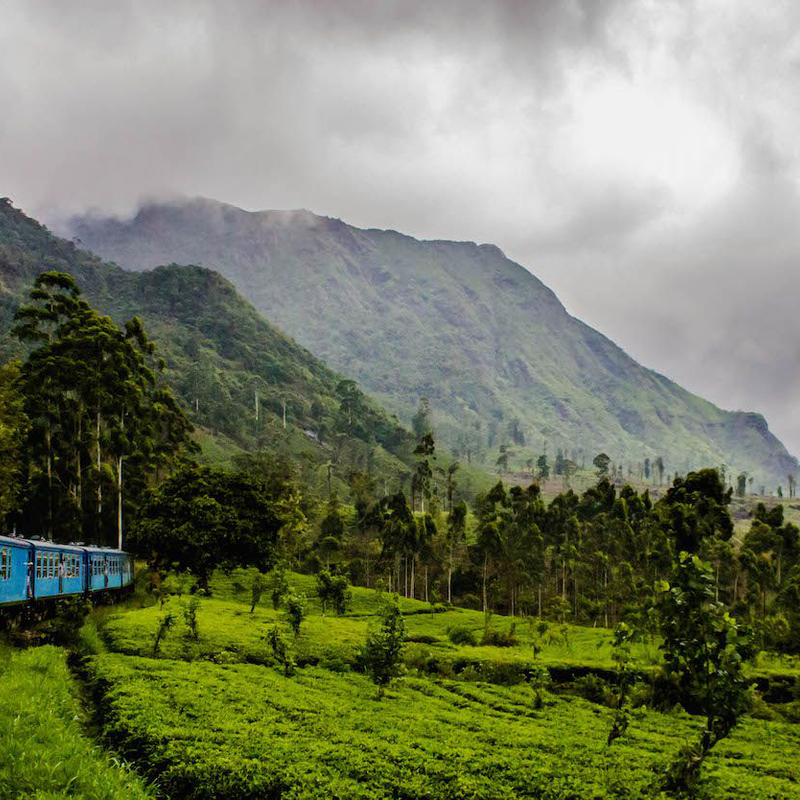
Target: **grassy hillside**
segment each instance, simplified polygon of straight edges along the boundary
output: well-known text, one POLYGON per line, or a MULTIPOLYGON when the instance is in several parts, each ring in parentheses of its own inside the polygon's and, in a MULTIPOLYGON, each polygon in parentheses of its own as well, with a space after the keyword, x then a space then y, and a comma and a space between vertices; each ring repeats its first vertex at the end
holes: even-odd
POLYGON ((364 397, 359 430, 344 436, 338 427, 340 401, 335 391, 342 377, 263 319, 221 275, 200 267, 167 266, 148 273, 131 273, 109 264, 55 236, 6 202, 0 202, 0 361, 23 354, 21 346, 9 333, 15 310, 24 299, 36 276, 45 269, 69 271, 76 279, 90 303, 119 322, 138 314, 166 363, 166 377, 199 430, 199 438, 211 461, 227 462, 239 451, 263 448, 287 451, 303 464, 313 480, 323 481, 322 465, 331 459, 342 467, 380 470, 390 481, 409 471, 402 459, 408 460, 413 445, 407 431, 375 403, 364 397))
MULTIPOLYGON (((296 639, 289 633, 284 614, 263 603, 249 612, 250 571, 215 575, 211 598, 201 598, 196 641, 184 621, 185 598, 171 597, 164 605, 113 611, 101 629, 105 648, 88 663, 89 679, 102 712, 105 739, 174 796, 229 798, 256 796, 308 798, 498 798, 655 797, 658 774, 686 741, 697 736, 703 722, 679 710, 656 712, 647 707, 645 683, 637 684, 638 700, 627 733, 609 749, 606 740, 613 712, 602 700, 603 679, 613 675, 609 630, 552 624, 536 659, 530 641, 535 622, 496 616, 492 628, 507 631, 516 623, 516 647, 454 645, 447 634, 456 626, 483 632, 483 614, 458 608, 444 609, 401 598, 407 633, 406 674, 391 687, 382 701, 357 664, 357 651, 374 622, 381 599, 375 591, 354 588, 352 609, 344 616, 322 615, 311 576, 290 575, 293 586, 308 596, 308 615, 296 639), (291 678, 281 673, 264 634, 275 624, 283 627, 299 669, 291 678), (554 681, 540 704, 530 676, 544 665, 554 681), (156 656, 153 649, 156 628, 167 613, 176 620, 156 656), (591 673, 599 680, 591 703, 578 677, 591 673)), ((794 757, 800 729, 763 705, 760 719, 748 718, 710 755, 701 791, 704 797, 788 798, 795 796, 800 774, 794 757)), ((639 672, 645 675, 660 658, 656 642, 638 644, 632 653, 639 672)), ((795 676, 798 666, 788 659, 752 667, 754 674, 795 676)))
POLYGON ((601 334, 569 315, 553 293, 527 270, 507 259, 497 247, 466 242, 420 241, 393 231, 363 230, 306 212, 248 212, 214 201, 199 199, 144 206, 130 222, 85 217, 74 221, 71 230, 90 248, 130 269, 144 270, 175 261, 201 264, 224 274, 261 312, 334 367, 354 377, 404 420, 409 420, 421 395, 433 403, 437 431, 462 451, 470 450, 492 464, 502 443, 513 447, 512 461, 518 467, 548 444, 550 455, 561 447, 576 461, 588 461, 601 450, 625 465, 663 456, 667 474, 725 462, 733 475, 744 470, 772 488, 798 467, 759 414, 723 411, 637 363, 601 334))

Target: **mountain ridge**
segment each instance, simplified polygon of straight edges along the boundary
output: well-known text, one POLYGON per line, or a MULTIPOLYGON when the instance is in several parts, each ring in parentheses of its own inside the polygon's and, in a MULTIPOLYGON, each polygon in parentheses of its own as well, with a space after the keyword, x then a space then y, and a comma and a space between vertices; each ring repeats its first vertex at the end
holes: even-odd
MULTIPOLYGON (((226 278, 201 266, 166 265, 145 273, 128 272, 55 235, 4 199, 0 199, 0 361, 24 356, 26 348, 10 335, 14 313, 25 300, 36 276, 45 269, 72 273, 87 300, 102 313, 110 315, 117 323, 138 314, 167 364, 165 376, 193 422, 206 431, 218 431, 244 449, 256 449, 262 444, 289 446, 307 462, 318 465, 334 456, 326 431, 333 443, 339 410, 338 383, 345 378, 261 317, 226 278), (283 403, 288 407, 288 427, 282 424, 283 403), (256 395, 260 413, 257 419, 254 412, 256 395)), ((354 469, 361 465, 382 464, 388 474, 398 478, 409 471, 413 439, 397 420, 384 412, 371 398, 363 397, 360 421, 365 429, 336 440, 335 450, 345 468, 354 469)))
POLYGON ((128 221, 95 216, 72 219, 69 229, 92 249, 132 270, 145 270, 169 262, 200 263, 225 275, 260 312, 337 370, 353 376, 401 419, 409 420, 421 395, 432 399, 438 430, 452 447, 491 463, 501 444, 512 447, 518 460, 541 453, 543 443, 586 461, 602 449, 630 471, 647 458, 665 457, 669 473, 724 462, 732 472, 744 471, 769 485, 797 469, 797 462, 769 430, 765 418, 752 411, 726 411, 680 387, 670 379, 641 365, 608 338, 569 313, 552 290, 523 266, 507 258, 496 244, 418 239, 393 230, 355 228, 336 218, 318 216, 309 211, 246 211, 205 197, 145 205, 128 221))

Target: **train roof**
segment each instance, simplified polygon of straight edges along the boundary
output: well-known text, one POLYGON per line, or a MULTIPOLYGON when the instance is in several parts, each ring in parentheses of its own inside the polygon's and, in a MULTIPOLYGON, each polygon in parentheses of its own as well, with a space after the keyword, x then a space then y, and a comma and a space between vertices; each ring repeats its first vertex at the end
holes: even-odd
POLYGON ((40 538, 36 539, 29 539, 24 537, 14 536, 9 537, 0 535, 0 544, 3 544, 20 547, 34 547, 38 549, 61 550, 72 552, 88 552, 123 555, 126 552, 117 549, 81 543, 75 543, 63 544, 40 538))

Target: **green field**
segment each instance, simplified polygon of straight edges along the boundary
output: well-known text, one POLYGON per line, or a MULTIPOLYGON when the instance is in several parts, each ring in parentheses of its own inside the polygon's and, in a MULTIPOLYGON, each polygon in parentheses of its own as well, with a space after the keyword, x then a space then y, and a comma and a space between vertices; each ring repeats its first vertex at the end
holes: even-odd
MULTIPOLYGON (((683 744, 698 737, 702 722, 680 710, 658 711, 636 702, 627 732, 610 746, 606 743, 614 711, 584 698, 575 681, 588 672, 610 679, 614 666, 608 630, 550 623, 536 660, 531 645, 536 629, 530 621, 493 616, 492 630, 508 632, 514 625, 517 643, 510 647, 454 645, 447 634, 455 627, 471 629, 480 641, 486 622, 483 613, 400 599, 407 633, 406 672, 379 701, 375 686, 359 671, 357 655, 383 599, 376 591, 353 587, 352 605, 346 615, 321 614, 313 576, 288 575, 295 589, 308 595, 308 616, 297 639, 288 631, 283 612, 274 610, 266 594, 252 615, 249 610, 251 571, 238 570, 212 579, 212 596, 201 599, 198 614, 199 641, 195 641, 183 616, 190 596, 169 596, 162 607, 141 593, 123 605, 97 609, 82 630, 83 668, 84 687, 69 673, 64 650, 49 646, 22 651, 0 649, 0 742, 0 798, 204 798, 369 799, 632 798, 658 797, 658 777, 683 744), (274 624, 282 626, 300 668, 289 678, 275 663, 265 635, 274 624), (534 664, 547 665, 554 679, 541 704, 528 679, 534 664), (155 657, 152 646, 159 621, 170 612, 176 620, 155 657), (135 767, 139 775, 100 748, 93 735, 135 767), (94 711, 90 727, 84 707, 94 711)), ((800 726, 782 721, 763 703, 715 749, 704 767, 701 798, 800 799, 800 726)), ((658 642, 636 643, 631 655, 643 677, 659 663, 658 642)), ((790 677, 800 671, 792 660, 764 657, 751 671, 790 677)))
MULTIPOLYGON (((283 615, 265 597, 252 615, 249 610, 249 572, 238 571, 212 580, 213 596, 200 601, 198 643, 193 640, 182 616, 187 597, 170 597, 163 606, 127 609, 103 621, 101 633, 108 650, 89 659, 87 670, 95 704, 102 712, 104 740, 132 761, 154 784, 173 797, 212 798, 549 798, 652 797, 660 773, 681 746, 698 735, 702 723, 681 711, 657 712, 644 706, 634 709, 628 732, 611 747, 605 745, 613 711, 579 697, 568 685, 555 686, 540 709, 526 677, 533 663, 546 664, 556 677, 592 669, 607 677, 613 668, 609 630, 550 624, 553 635, 533 662, 530 622, 495 616, 492 629, 507 631, 516 623, 516 647, 453 645, 447 632, 455 625, 483 633, 484 615, 464 609, 441 610, 419 601, 401 600, 407 628, 406 674, 378 701, 374 686, 357 669, 357 651, 372 623, 380 597, 375 591, 353 588, 353 604, 346 616, 321 615, 311 576, 290 575, 293 586, 308 596, 309 614, 296 640, 286 629, 283 615), (275 624, 283 625, 300 668, 288 679, 275 664, 264 634, 275 624), (176 620, 155 658, 152 645, 159 619, 171 611, 176 620)), ((701 792, 705 797, 800 798, 800 726, 750 717, 713 751, 705 769, 701 792)), ((643 675, 659 661, 657 642, 636 644, 633 658, 643 675)), ((798 667, 784 658, 751 669, 787 672, 798 667)))
POLYGON ((65 653, 58 648, 48 646, 24 651, 0 649, 0 799, 37 798, 41 800, 68 797, 90 800, 133 800, 151 797, 143 782, 124 766, 104 753, 85 733, 85 721, 77 687, 68 670, 65 653))
MULTIPOLYGON (((613 670, 611 630, 553 623, 540 638, 541 651, 535 659, 532 646, 536 620, 495 615, 490 622, 493 631, 509 632, 513 625, 517 644, 509 647, 456 645, 451 642, 447 633, 454 628, 471 629, 479 643, 486 623, 482 612, 426 603, 401 597, 400 606, 406 617, 407 638, 406 665, 421 672, 447 677, 468 676, 504 683, 525 679, 526 672, 536 663, 558 670, 613 670)), ((284 620, 283 612, 273 610, 266 595, 251 615, 249 608, 253 571, 237 570, 228 575, 218 573, 212 582, 212 597, 201 600, 198 617, 201 634, 199 644, 190 639, 181 614, 185 600, 173 596, 162 608, 155 606, 134 610, 110 620, 103 629, 111 649, 129 655, 150 656, 160 617, 172 611, 177 624, 160 649, 163 657, 263 664, 272 664, 271 652, 264 638, 267 628, 284 620)), ((299 663, 341 662, 352 664, 382 598, 376 591, 353 587, 353 603, 347 615, 322 617, 313 577, 294 574, 289 577, 296 590, 307 595, 309 615, 294 643, 295 656, 299 663)), ((749 669, 754 676, 800 676, 800 659, 762 654, 749 669)), ((657 641, 648 640, 632 645, 632 661, 643 674, 661 662, 657 641)))
MULTIPOLYGON (((258 665, 221 665, 107 655, 95 657, 91 667, 104 710, 108 740, 151 772, 163 788, 178 796, 218 798, 267 797, 316 798, 536 798, 644 797, 668 759, 697 726, 686 714, 638 713, 628 735, 610 749, 604 745, 612 712, 576 698, 550 698, 541 710, 534 709, 533 693, 528 686, 502 687, 485 683, 405 678, 381 701, 376 700, 374 688, 361 674, 338 674, 318 667, 300 670, 292 679, 258 665)), ((705 789, 714 797, 788 798, 798 796, 800 728, 749 719, 711 757, 705 789)))

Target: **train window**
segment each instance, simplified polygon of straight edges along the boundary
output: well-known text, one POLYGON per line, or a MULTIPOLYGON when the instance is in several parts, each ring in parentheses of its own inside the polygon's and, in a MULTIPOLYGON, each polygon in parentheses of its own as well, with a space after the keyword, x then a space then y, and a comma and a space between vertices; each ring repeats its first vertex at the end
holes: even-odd
POLYGON ((7 580, 10 576, 10 555, 7 548, 0 549, 0 580, 7 580))
POLYGON ((35 574, 37 579, 41 578, 41 554, 37 552, 36 555, 35 562, 36 566, 36 570, 35 574))

